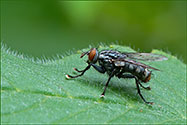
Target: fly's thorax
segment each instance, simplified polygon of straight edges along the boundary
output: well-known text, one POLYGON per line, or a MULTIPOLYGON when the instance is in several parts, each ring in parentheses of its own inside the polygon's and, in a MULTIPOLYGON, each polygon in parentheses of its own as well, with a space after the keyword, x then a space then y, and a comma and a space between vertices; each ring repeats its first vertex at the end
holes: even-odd
POLYGON ((101 51, 99 55, 99 59, 104 60, 106 60, 109 59, 107 60, 111 59, 115 59, 126 58, 127 56, 117 51, 113 50, 105 50, 101 51))
POLYGON ((99 60, 99 65, 103 67, 105 68, 103 69, 105 69, 107 73, 113 71, 114 67, 114 66, 110 61, 109 59, 103 59, 105 60, 99 59, 98 62, 99 60))
POLYGON ((110 61, 114 58, 112 57, 116 55, 115 54, 110 52, 111 51, 102 51, 99 53, 98 62, 99 60, 99 65, 105 69, 108 75, 110 75, 115 68, 114 64, 110 61))

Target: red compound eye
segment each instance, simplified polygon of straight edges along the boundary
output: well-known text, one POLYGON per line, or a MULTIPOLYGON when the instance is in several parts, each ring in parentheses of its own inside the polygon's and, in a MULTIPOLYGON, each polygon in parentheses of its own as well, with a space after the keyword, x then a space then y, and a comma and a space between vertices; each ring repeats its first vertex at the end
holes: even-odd
POLYGON ((89 56, 88 57, 90 61, 94 61, 93 60, 96 54, 96 49, 94 48, 93 47, 90 51, 89 56))

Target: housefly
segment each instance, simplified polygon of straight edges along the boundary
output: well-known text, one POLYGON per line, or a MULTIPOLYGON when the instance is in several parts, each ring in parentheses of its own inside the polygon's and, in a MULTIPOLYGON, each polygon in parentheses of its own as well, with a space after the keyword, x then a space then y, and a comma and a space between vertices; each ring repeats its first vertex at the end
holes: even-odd
POLYGON ((150 69, 159 71, 159 69, 155 68, 139 62, 137 62, 137 60, 148 61, 160 61, 167 60, 167 58, 163 56, 155 54, 149 53, 123 53, 118 51, 112 50, 104 50, 99 52, 96 48, 93 48, 88 51, 81 54, 80 58, 81 58, 86 55, 88 55, 88 59, 87 62, 88 66, 84 69, 83 70, 79 70, 76 68, 73 69, 81 74, 75 76, 67 75, 65 76, 68 78, 76 78, 82 76, 91 66, 96 70, 101 73, 107 73, 109 77, 105 85, 105 86, 104 90, 100 97, 104 97, 106 90, 107 87, 112 77, 117 76, 115 77, 122 78, 130 78, 135 79, 136 87, 139 95, 145 103, 149 104, 153 104, 153 102, 149 102, 145 100, 141 93, 140 88, 141 87, 148 90, 152 89, 149 87, 145 87, 140 83, 146 83, 151 80, 151 75, 152 71, 150 71, 150 69))

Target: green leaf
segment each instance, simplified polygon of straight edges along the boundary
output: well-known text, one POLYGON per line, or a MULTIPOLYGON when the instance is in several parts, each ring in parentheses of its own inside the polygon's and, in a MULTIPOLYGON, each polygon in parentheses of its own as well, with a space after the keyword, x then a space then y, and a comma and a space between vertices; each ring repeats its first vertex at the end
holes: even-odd
MULTIPOLYGON (((53 61, 40 62, 25 58, 24 56, 15 54, 6 49, 2 48, 1 53, 2 58, 1 62, 2 66, 1 73, 1 85, 2 113, 1 111, 2 119, 2 123, 158 123, 186 123, 186 65, 175 57, 158 50, 153 50, 152 52, 168 57, 168 61, 154 62, 148 64, 161 70, 162 71, 153 71, 153 76, 149 83, 144 84, 145 86, 150 85, 153 90, 140 89, 143 95, 147 101, 153 101, 155 105, 149 105, 144 103, 137 93, 136 85, 134 80, 112 78, 108 88, 104 99, 100 99, 100 95, 103 91, 104 84, 108 78, 106 74, 101 74, 97 72, 92 68, 88 71, 81 78, 67 80, 65 77, 66 74, 78 74, 73 71, 73 67, 80 69, 84 69, 87 65, 85 62, 87 58, 80 59, 80 51, 73 55, 67 56, 62 59, 57 59, 53 61)), ((124 47, 117 45, 112 45, 108 47, 99 46, 99 50, 106 49, 115 49, 124 52, 131 52, 135 51, 128 47, 124 47)), ((87 48, 82 51, 88 50, 87 48)))

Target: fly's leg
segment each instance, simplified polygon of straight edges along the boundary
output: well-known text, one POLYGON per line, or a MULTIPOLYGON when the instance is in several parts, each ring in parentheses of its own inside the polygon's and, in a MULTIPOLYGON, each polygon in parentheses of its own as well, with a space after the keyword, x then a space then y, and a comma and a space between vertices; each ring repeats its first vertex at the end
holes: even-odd
POLYGON ((115 74, 115 70, 113 70, 113 71, 109 77, 105 85, 105 87, 103 93, 102 92, 101 97, 104 97, 106 91, 106 87, 107 88, 109 83, 111 79, 114 75, 115 74))
MULTIPOLYGON (((101 73, 105 73, 105 69, 100 66, 93 64, 90 63, 91 67, 92 65, 94 69, 101 73)), ((85 70, 79 70, 76 68, 73 69, 78 72, 83 72, 85 70)))
POLYGON ((150 86, 146 87, 143 86, 139 81, 138 79, 138 84, 143 88, 147 90, 151 90, 151 87, 150 86))
POLYGON ((83 70, 82 70, 81 74, 75 76, 67 75, 66 74, 66 78, 76 78, 81 76, 85 74, 84 73, 91 67, 91 64, 90 64, 83 70))
POLYGON ((79 72, 83 72, 85 70, 79 70, 76 68, 72 68, 76 71, 79 72))
POLYGON ((103 93, 102 92, 101 97, 104 97, 106 91, 106 87, 107 88, 111 78, 113 77, 111 76, 110 75, 105 86, 103 93))
POLYGON ((148 104, 153 104, 153 102, 147 102, 142 95, 140 90, 138 82, 139 82, 137 78, 135 77, 137 89, 138 93, 144 102, 148 104))
MULTIPOLYGON (((118 78, 135 78, 135 76, 131 74, 120 74, 119 73, 118 78)), ((144 87, 140 82, 139 80, 137 81, 139 85, 143 88, 147 90, 151 90, 152 89, 148 86, 149 87, 144 87)))
POLYGON ((103 67, 93 64, 90 65, 93 66, 94 69, 101 73, 105 73, 105 69, 103 67))
POLYGON ((147 89, 151 87, 145 87, 140 83, 138 78, 136 76, 129 74, 122 74, 124 75, 120 74, 119 73, 118 78, 134 78, 136 81, 136 85, 138 93, 144 102, 148 104, 153 104, 153 102, 147 102, 142 95, 139 87, 139 84, 142 88, 147 89))
MULTIPOLYGON (((75 71, 80 72, 85 72, 85 70, 87 67, 86 68, 82 70, 78 70, 77 68, 73 68, 75 71)), ((88 62, 87 60, 88 65, 92 65, 88 62)))

